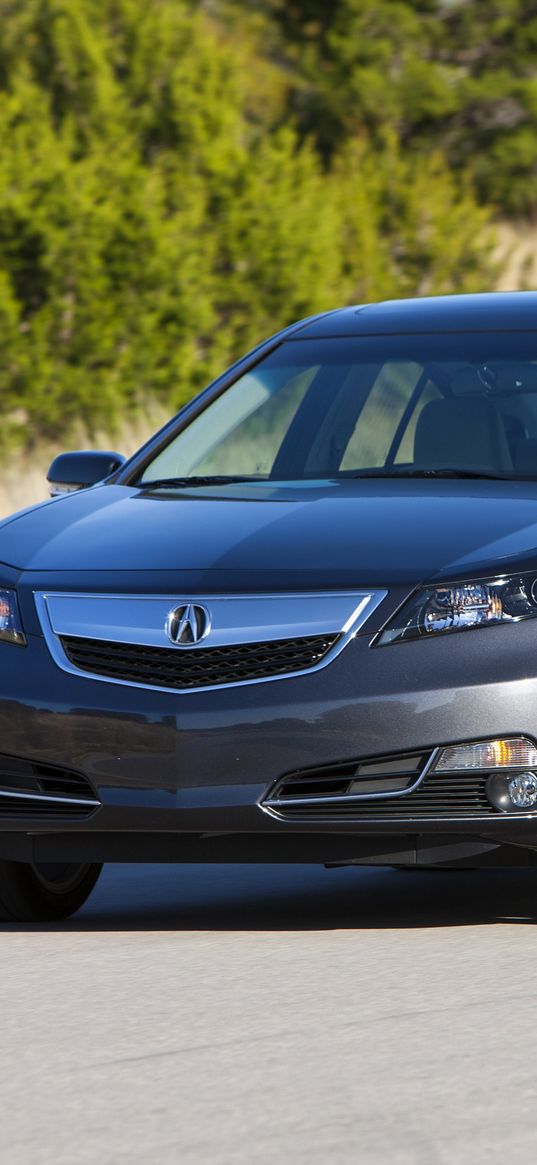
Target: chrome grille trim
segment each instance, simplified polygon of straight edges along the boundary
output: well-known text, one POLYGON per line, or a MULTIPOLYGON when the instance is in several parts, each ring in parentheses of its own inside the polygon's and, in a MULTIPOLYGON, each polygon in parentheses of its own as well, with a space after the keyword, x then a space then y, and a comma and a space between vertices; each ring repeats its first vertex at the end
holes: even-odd
MULTIPOLYGON (((84 806, 90 808, 98 808, 101 803, 99 800, 80 797, 74 797, 18 791, 11 789, 0 788, 0 798, 5 798, 43 803, 51 803, 66 804, 76 806, 84 806)), ((1 801, 0 803, 0 816, 1 814, 1 801)))
POLYGON ((34 596, 43 633, 53 659, 60 668, 76 676, 98 681, 178 694, 196 691, 208 691, 295 678, 328 666, 345 647, 387 595, 386 589, 361 591, 317 592, 253 595, 103 595, 60 592, 35 592, 34 596), (211 633, 201 645, 195 644, 187 650, 189 655, 220 647, 277 643, 289 638, 296 640, 320 636, 335 637, 333 643, 322 657, 303 669, 183 688, 125 679, 102 672, 88 671, 74 665, 63 648, 61 638, 94 641, 106 649, 106 643, 165 648, 184 656, 186 649, 173 647, 166 635, 166 619, 171 609, 190 603, 202 605, 209 609, 212 622, 211 633))

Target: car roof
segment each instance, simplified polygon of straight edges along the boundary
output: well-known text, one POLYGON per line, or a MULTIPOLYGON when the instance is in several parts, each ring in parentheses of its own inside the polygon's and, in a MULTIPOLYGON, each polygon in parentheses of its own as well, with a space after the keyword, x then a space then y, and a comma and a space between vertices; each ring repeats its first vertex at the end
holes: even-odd
POLYGON ((395 300, 349 307, 330 312, 306 322, 289 338, 296 340, 341 336, 478 331, 495 331, 537 330, 537 291, 525 292, 495 292, 467 295, 454 295, 395 300))

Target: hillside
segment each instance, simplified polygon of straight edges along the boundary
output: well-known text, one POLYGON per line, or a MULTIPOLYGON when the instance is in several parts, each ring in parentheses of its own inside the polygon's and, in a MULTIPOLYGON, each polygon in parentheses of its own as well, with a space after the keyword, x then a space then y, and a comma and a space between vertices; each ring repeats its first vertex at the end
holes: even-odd
POLYGON ((257 0, 0 0, 0 409, 2 440, 9 454, 41 460, 37 450, 105 432, 117 443, 126 421, 176 408, 232 358, 289 320, 346 302, 403 295, 483 289, 513 277, 523 284, 531 280, 532 241, 526 261, 514 265, 509 233, 525 236, 536 210, 537 108, 537 3, 526 0, 482 0, 478 6, 463 0, 331 0, 257 0))

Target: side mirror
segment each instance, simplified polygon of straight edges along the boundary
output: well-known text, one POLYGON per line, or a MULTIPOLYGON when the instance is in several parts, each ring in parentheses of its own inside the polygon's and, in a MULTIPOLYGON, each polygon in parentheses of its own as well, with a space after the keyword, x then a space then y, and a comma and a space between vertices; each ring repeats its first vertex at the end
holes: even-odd
POLYGON ((54 497, 86 488, 104 480, 122 466, 126 459, 119 453, 108 451, 74 451, 60 454, 53 460, 47 474, 50 496, 54 497))

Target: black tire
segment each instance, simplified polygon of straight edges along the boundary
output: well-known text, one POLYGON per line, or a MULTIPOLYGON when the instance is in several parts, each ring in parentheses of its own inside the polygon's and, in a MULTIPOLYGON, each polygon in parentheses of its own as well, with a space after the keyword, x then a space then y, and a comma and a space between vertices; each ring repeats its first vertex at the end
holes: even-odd
POLYGON ((50 863, 34 864, 0 860, 0 919, 7 921, 40 922, 66 919, 81 907, 93 889, 102 869, 102 864, 50 863))

